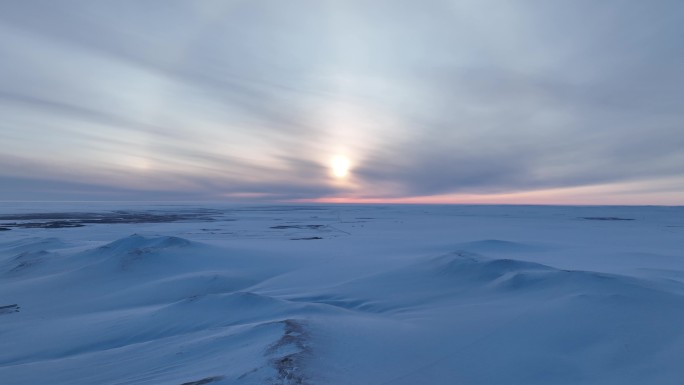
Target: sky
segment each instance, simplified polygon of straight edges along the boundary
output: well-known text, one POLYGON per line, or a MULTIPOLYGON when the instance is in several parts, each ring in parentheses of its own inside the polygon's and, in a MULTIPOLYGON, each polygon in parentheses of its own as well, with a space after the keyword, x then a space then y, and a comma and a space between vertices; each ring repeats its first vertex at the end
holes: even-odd
POLYGON ((0 200, 185 200, 294 202, 604 204, 684 205, 684 1, 581 0, 127 0, 104 2, 85 0, 13 0, 0 2, 0 200))

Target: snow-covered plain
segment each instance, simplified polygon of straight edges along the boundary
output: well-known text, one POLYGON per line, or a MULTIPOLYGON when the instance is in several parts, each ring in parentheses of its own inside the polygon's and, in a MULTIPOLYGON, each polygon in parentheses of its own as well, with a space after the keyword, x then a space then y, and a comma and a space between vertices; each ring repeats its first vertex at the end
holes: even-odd
POLYGON ((12 229, 0 232, 0 384, 327 384, 334 385, 431 384, 684 384, 684 207, 435 206, 234 206, 203 204, 4 203, 0 205, 0 226, 12 229), (85 227, 69 227, 81 218, 85 227))

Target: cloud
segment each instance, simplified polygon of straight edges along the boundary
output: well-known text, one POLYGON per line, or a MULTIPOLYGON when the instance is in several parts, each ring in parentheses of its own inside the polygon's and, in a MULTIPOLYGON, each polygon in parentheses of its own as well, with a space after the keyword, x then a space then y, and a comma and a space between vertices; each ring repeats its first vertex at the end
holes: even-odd
POLYGON ((469 194, 496 195, 588 186, 623 185, 683 177, 684 115, 684 48, 681 36, 684 6, 672 0, 650 4, 619 1, 583 2, 401 0, 326 2, 307 0, 283 1, 121 2, 106 5, 87 1, 60 3, 45 1, 0 4, 0 50, 6 59, 0 62, 0 110, 4 118, 0 125, 0 177, 6 178, 0 199, 13 199, 34 185, 36 199, 75 196, 115 196, 212 199, 223 196, 274 199, 314 199, 324 197, 391 198, 469 194), (327 169, 331 156, 346 155, 352 160, 352 176, 348 181, 332 180, 327 169))

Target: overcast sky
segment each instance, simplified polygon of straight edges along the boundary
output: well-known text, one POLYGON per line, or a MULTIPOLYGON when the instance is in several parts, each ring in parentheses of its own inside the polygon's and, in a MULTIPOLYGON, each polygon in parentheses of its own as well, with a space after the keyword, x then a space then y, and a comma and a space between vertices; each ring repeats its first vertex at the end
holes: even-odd
POLYGON ((287 200, 388 202, 684 204, 684 2, 617 0, 343 0, 61 1, 11 0, 0 3, 0 200, 287 200), (336 177, 329 167, 335 157, 347 158, 351 169, 345 177, 336 177))

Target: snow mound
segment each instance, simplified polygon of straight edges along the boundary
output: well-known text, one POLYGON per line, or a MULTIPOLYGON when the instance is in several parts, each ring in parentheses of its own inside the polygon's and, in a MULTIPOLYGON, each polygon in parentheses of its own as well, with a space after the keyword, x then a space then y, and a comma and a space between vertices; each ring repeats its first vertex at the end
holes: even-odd
POLYGON ((496 259, 488 258, 478 254, 460 251, 432 258, 423 265, 429 269, 440 275, 455 276, 462 280, 491 281, 507 274, 532 271, 548 271, 553 269, 551 267, 532 262, 510 259, 496 259))
POLYGON ((291 297, 296 301, 324 304, 360 313, 387 314, 408 314, 429 304, 432 308, 476 301, 509 300, 537 301, 558 298, 575 298, 602 303, 606 301, 644 303, 650 301, 681 301, 676 295, 662 289, 657 282, 634 277, 586 271, 558 269, 547 265, 521 260, 492 258, 470 252, 459 251, 435 257, 424 258, 408 265, 331 286, 315 295, 291 297))
POLYGON ((112 270, 127 272, 144 272, 157 269, 157 275, 167 276, 173 271, 182 271, 192 263, 202 266, 208 260, 202 251, 204 245, 181 238, 169 236, 148 237, 135 234, 128 237, 117 240, 92 250, 85 251, 74 256, 73 263, 82 263, 89 274, 108 274, 112 270))
POLYGON ((495 239, 489 239, 487 240, 483 240, 461 243, 456 245, 456 248, 480 253, 513 253, 536 252, 542 251, 547 248, 540 245, 531 244, 495 239))
POLYGON ((189 298, 213 294, 229 293, 243 290, 260 282, 258 278, 240 271, 204 272, 200 272, 177 275, 144 281, 138 284, 133 284, 102 296, 98 301, 102 304, 110 304, 110 306, 141 306, 174 302, 189 298))
POLYGON ((45 250, 40 250, 36 251, 25 251, 15 256, 3 264, 2 271, 7 276, 14 276, 23 274, 33 270, 39 265, 41 265, 47 261, 54 254, 45 250))
POLYGON ((11 254, 16 254, 24 252, 58 249, 71 247, 72 245, 57 238, 52 237, 48 238, 36 237, 29 237, 18 240, 0 243, 0 252, 11 254))
POLYGON ((650 280, 615 274, 576 270, 565 270, 534 262, 514 259, 503 259, 491 258, 472 253, 460 251, 436 257, 412 267, 414 271, 422 270, 436 279, 449 282, 452 287, 467 286, 471 291, 482 290, 501 294, 522 295, 524 291, 545 294, 551 292, 555 295, 611 294, 618 293, 636 298, 657 297, 670 294, 659 288, 658 284, 650 280))
POLYGON ((147 237, 135 234, 128 237, 114 241, 98 248, 97 250, 99 253, 111 255, 129 255, 133 254, 138 255, 147 254, 161 251, 171 249, 183 248, 191 246, 193 242, 182 238, 170 236, 151 237, 147 237))
POLYGON ((236 293, 213 294, 191 297, 154 309, 145 315, 137 317, 140 321, 139 326, 131 329, 129 333, 141 335, 141 339, 165 337, 170 334, 178 334, 213 328, 249 324, 256 324, 268 322, 275 322, 287 317, 294 317, 315 312, 310 305, 287 301, 250 292, 234 292, 236 293), (164 327, 159 329, 157 320, 164 320, 164 327))

